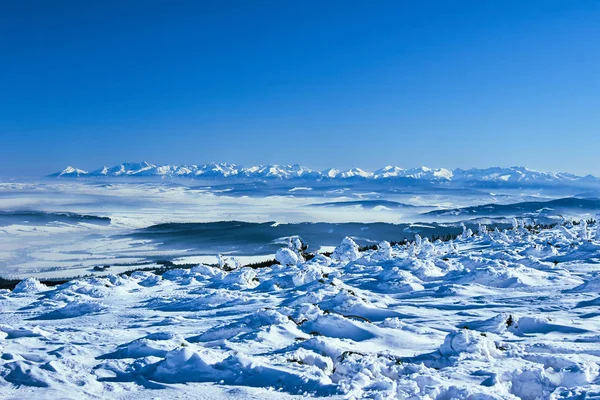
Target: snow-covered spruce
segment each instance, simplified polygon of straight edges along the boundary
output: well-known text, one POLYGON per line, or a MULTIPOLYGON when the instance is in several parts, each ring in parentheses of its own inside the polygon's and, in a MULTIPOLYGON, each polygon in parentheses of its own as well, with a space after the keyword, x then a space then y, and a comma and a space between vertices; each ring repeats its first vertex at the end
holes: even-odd
POLYGON ((402 247, 383 242, 375 250, 361 251, 351 238, 344 239, 331 256, 317 255, 308 261, 302 257, 302 246, 292 240, 277 254, 278 265, 256 269, 241 267, 223 257, 220 267, 201 265, 188 269, 173 269, 159 276, 149 272, 76 280, 50 288, 33 279, 24 280, 11 291, 0 292, 0 398, 179 398, 201 393, 208 398, 283 398, 294 395, 335 396, 344 398, 473 399, 547 399, 592 398, 599 394, 600 330, 598 307, 600 303, 598 265, 600 246, 594 225, 579 224, 531 233, 517 220, 513 229, 503 232, 480 228, 476 234, 467 231, 453 242, 434 242, 420 238, 402 247))

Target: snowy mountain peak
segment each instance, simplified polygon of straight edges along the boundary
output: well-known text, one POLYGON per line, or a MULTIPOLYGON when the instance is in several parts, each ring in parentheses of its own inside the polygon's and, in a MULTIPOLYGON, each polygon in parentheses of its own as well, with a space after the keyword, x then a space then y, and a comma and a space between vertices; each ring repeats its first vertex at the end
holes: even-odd
POLYGON ((72 167, 73 166, 67 166, 65 169, 60 172, 51 175, 51 176, 60 177, 77 177, 84 176, 88 174, 86 171, 72 167))
POLYGON ((372 172, 368 172, 363 170, 359 168, 353 168, 351 169, 343 172, 339 175, 343 178, 352 178, 356 177, 365 178, 369 178, 373 177, 374 174, 372 172))
POLYGON ((194 171, 194 175, 198 176, 211 177, 227 177, 237 175, 241 169, 239 167, 233 164, 224 163, 220 163, 210 162, 212 163, 205 164, 200 167, 196 167, 194 171))
POLYGON ((328 178, 335 178, 340 174, 340 170, 332 168, 329 168, 321 173, 323 177, 328 178))
POLYGON ((388 165, 374 172, 370 172, 357 167, 342 171, 332 168, 320 172, 298 164, 288 165, 270 164, 245 167, 234 164, 213 162, 201 165, 156 165, 144 161, 140 162, 128 162, 109 167, 105 167, 89 172, 70 166, 59 172, 49 176, 54 177, 187 177, 203 179, 218 179, 233 178, 245 180, 285 180, 298 179, 319 181, 326 180, 386 180, 405 179, 429 182, 462 182, 466 184, 480 182, 488 183, 541 184, 582 181, 595 183, 598 179, 592 176, 581 177, 573 174, 540 172, 520 166, 461 169, 430 168, 425 166, 407 169, 392 165, 388 165))
POLYGON ((402 174, 405 170, 402 168, 395 166, 387 165, 381 169, 377 170, 374 174, 376 178, 387 178, 401 176, 402 174))
POLYGON ((450 170, 442 168, 431 168, 423 166, 418 168, 406 169, 389 165, 377 171, 374 174, 375 179, 398 178, 398 177, 407 178, 431 180, 451 180, 453 174, 450 170))

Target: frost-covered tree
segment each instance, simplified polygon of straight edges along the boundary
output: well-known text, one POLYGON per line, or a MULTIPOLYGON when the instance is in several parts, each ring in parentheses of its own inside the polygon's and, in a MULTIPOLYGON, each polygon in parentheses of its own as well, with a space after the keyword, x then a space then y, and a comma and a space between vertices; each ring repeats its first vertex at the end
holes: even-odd
POLYGON ((241 264, 237 258, 233 257, 229 258, 231 259, 226 259, 225 257, 220 254, 219 253, 216 257, 217 259, 217 263, 220 269, 226 271, 231 271, 237 269, 241 267, 241 264))
POLYGON ((465 224, 463 223, 461 223, 461 224, 463 231, 461 237, 464 239, 470 238, 473 234, 472 230, 467 228, 465 224))
POLYGON ((216 259, 217 257, 217 263, 220 269, 224 269, 227 264, 224 257, 220 254, 217 254, 216 259))
POLYGON ((308 249, 308 245, 304 243, 302 239, 298 236, 290 236, 288 240, 288 248, 289 248, 298 254, 301 254, 308 249))
POLYGON ((308 248, 308 245, 304 243, 300 237, 298 236, 292 236, 288 238, 288 248, 296 254, 298 258, 298 261, 301 262, 305 261, 305 257, 304 256, 305 252, 308 248))
POLYGON ((422 239, 420 235, 418 234, 416 234, 415 237, 415 242, 416 246, 421 246, 422 242, 422 239))
POLYGON ((331 257, 333 259, 337 261, 354 261, 360 257, 359 250, 359 246, 349 237, 345 237, 342 241, 340 245, 336 247, 331 257))
POLYGON ((299 256, 293 250, 289 248, 280 248, 276 253, 275 258, 278 263, 286 266, 299 264, 299 263, 304 260, 300 260, 299 256))
POLYGON ((585 219, 581 219, 580 222, 580 238, 584 240, 589 240, 588 227, 587 222, 585 219))
POLYGON ((488 230, 487 231, 487 226, 481 223, 479 223, 478 226, 478 235, 483 236, 487 234, 488 230))
POLYGON ((414 242, 411 242, 408 248, 408 256, 411 257, 416 257, 416 247, 414 242))
POLYGON ((519 226, 519 221, 515 218, 513 216, 512 221, 512 228, 514 232, 518 231, 520 224, 519 226))
POLYGON ((378 246, 377 252, 373 255, 373 259, 377 261, 383 261, 388 260, 392 258, 392 254, 391 251, 392 249, 390 243, 386 241, 382 241, 378 246))
POLYGON ((451 243, 450 241, 450 245, 451 251, 453 254, 457 254, 458 252, 458 248, 457 244, 452 241, 451 243))
POLYGON ((436 248, 434 244, 430 242, 428 238, 424 238, 422 242, 421 248, 419 252, 419 256, 421 257, 425 257, 430 256, 436 253, 436 248))

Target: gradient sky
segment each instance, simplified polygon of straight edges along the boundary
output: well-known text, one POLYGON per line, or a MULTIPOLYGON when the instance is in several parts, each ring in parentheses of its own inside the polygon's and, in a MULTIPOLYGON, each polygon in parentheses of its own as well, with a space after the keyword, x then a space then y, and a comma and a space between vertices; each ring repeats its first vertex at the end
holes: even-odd
POLYGON ((216 161, 242 164, 299 163, 315 168, 358 166, 371 170, 389 164, 410 167, 423 165, 454 168, 521 165, 540 170, 600 174, 600 1, 541 0, 537 1, 157 1, 37 1, 0 1, 0 176, 43 175, 71 165, 87 169, 129 161, 180 164, 216 161))

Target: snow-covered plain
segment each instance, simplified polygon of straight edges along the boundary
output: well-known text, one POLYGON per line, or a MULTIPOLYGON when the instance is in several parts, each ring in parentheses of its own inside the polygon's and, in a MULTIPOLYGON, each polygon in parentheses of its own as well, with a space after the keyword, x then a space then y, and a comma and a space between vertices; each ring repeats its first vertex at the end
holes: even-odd
POLYGON ((573 225, 567 221, 596 218, 600 208, 597 178, 538 173, 520 168, 459 171, 424 169, 412 171, 389 167, 372 174, 358 169, 315 174, 302 167, 230 169, 220 165, 192 169, 182 180, 174 179, 174 169, 138 164, 108 168, 105 176, 91 176, 75 169, 59 178, 40 180, 6 180, 0 183, 0 277, 24 280, 11 290, 0 290, 0 398, 28 399, 87 398, 285 398, 311 395, 343 398, 520 399, 572 399, 600 397, 600 293, 600 237, 596 223, 573 225), (299 234, 309 243, 308 252, 329 252, 305 261, 300 242, 289 238, 299 234), (432 242, 425 237, 461 232, 465 223, 464 234, 452 242, 432 242), (41 280, 85 276, 58 286, 46 286, 41 280), (522 223, 558 224, 532 234, 522 223), (241 265, 275 259, 280 263, 255 269, 241 265), (165 273, 133 270, 170 265, 165 273), (380 243, 377 250, 358 251, 358 245, 380 243), (384 241, 409 238, 409 245, 392 245, 384 241), (212 176, 202 182, 197 175, 212 176))
POLYGON ((579 399, 600 397, 600 275, 600 236, 595 225, 559 226, 532 234, 517 223, 513 229, 489 232, 483 227, 472 237, 468 231, 455 241, 432 243, 419 237, 406 246, 392 246, 383 242, 378 249, 360 252, 352 239, 345 239, 328 258, 322 254, 304 262, 294 243, 276 254, 281 264, 259 269, 242 268, 228 272, 202 264, 189 269, 173 269, 161 276, 146 272, 75 280, 57 287, 46 287, 33 278, 23 281, 12 291, 0 290, 0 398, 281 398, 310 395, 357 398, 506 399, 579 399))

